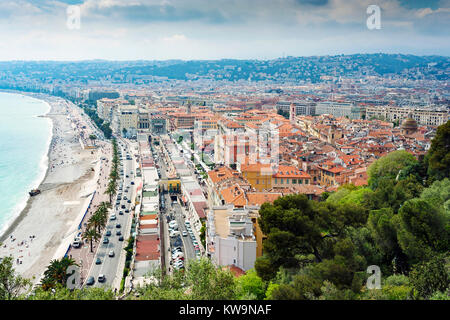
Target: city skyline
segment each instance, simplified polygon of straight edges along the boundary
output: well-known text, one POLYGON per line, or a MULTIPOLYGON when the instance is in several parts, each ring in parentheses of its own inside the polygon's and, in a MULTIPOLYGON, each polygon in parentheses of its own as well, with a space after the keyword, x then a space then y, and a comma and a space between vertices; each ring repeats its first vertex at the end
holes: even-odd
POLYGON ((185 1, 169 1, 61 0, 57 1, 37 0, 21 0, 17 1, 3 1, 0 5, 1 46, 0 61, 21 60, 52 60, 71 61, 100 59, 109 60, 158 60, 179 59, 183 60, 252 59, 264 60, 287 56, 313 56, 364 53, 397 53, 421 55, 450 55, 450 48, 448 19, 450 15, 450 0, 422 1, 386 0, 379 1, 305 0, 255 1, 231 1, 219 0, 212 3, 201 0, 185 1), (380 29, 369 30, 366 23, 369 16, 367 9, 370 4, 380 6, 380 29), (80 25, 73 28, 68 27, 69 20, 67 9, 71 4, 80 9, 80 25))

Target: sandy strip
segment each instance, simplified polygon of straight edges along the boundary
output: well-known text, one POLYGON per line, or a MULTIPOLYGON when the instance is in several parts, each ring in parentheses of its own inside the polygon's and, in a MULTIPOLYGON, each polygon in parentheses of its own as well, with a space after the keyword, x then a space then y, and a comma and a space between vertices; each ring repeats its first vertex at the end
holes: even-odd
POLYGON ((90 128, 85 117, 82 117, 79 109, 59 98, 39 95, 32 95, 48 102, 52 109, 46 116, 53 121, 53 135, 48 154, 49 164, 46 175, 39 187, 41 194, 29 198, 26 207, 0 238, 0 257, 12 255, 14 259, 14 266, 17 272, 28 278, 34 278, 34 282, 37 282, 56 252, 60 252, 63 241, 72 233, 79 223, 80 212, 83 208, 87 198, 95 189, 96 184, 94 168, 102 156, 101 149, 83 150, 79 142, 79 128, 85 125, 90 128))

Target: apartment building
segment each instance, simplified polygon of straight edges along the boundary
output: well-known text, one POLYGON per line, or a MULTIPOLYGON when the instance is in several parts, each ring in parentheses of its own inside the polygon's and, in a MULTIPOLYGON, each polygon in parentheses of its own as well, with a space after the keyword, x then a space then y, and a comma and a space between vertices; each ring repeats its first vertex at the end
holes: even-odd
POLYGON ((290 106, 292 103, 295 107, 295 115, 307 115, 314 116, 316 113, 316 103, 314 102, 302 101, 291 102, 287 101, 279 101, 276 105, 276 109, 282 111, 286 113, 290 113, 290 106))
POLYGON ((391 122, 398 120, 400 122, 410 116, 415 120, 421 125, 435 126, 439 126, 445 123, 449 120, 449 114, 447 111, 443 111, 427 109, 418 109, 402 107, 386 106, 371 106, 366 108, 366 118, 369 119, 376 118, 385 120, 391 122))
POLYGON ((208 213, 206 239, 206 251, 208 255, 215 264, 221 266, 235 266, 245 271, 253 268, 256 259, 257 247, 256 239, 253 232, 254 226, 248 209, 244 208, 235 208, 232 206, 222 206, 218 207, 213 207, 208 213))
POLYGON ((365 108, 361 106, 358 106, 352 103, 346 102, 325 101, 317 103, 316 108, 316 115, 328 114, 332 115, 336 117, 347 117, 351 119, 363 119, 365 115, 365 108))
POLYGON ((127 137, 131 137, 136 135, 138 126, 139 111, 137 106, 133 105, 120 105, 116 110, 115 108, 113 112, 112 127, 113 133, 126 136, 127 137))

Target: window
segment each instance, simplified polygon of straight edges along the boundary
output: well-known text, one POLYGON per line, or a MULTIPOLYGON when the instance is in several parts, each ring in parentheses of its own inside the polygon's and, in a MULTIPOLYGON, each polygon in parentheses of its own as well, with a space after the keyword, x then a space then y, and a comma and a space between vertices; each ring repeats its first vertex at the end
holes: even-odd
POLYGON ((279 183, 278 182, 276 177, 275 180, 275 184, 279 183))
POLYGON ((283 180, 285 179, 281 178, 280 181, 281 185, 282 184, 285 182, 283 180))
POLYGON ((289 184, 289 178, 286 179, 286 184, 289 184))
POLYGON ((292 184, 297 184, 297 179, 292 179, 292 184))
POLYGON ((259 184, 259 179, 257 179, 256 182, 256 184, 259 184))

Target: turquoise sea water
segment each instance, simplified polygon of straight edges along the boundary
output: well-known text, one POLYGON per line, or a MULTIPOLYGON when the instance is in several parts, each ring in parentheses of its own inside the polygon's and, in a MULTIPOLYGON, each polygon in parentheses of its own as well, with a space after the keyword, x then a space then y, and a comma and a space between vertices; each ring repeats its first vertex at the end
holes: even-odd
POLYGON ((50 106, 43 101, 17 94, 0 93, 0 217, 0 234, 2 234, 5 230, 26 205, 29 190, 37 187, 44 178, 48 163, 47 154, 52 132, 52 124, 50 119, 37 116, 46 114, 50 110, 50 106))

